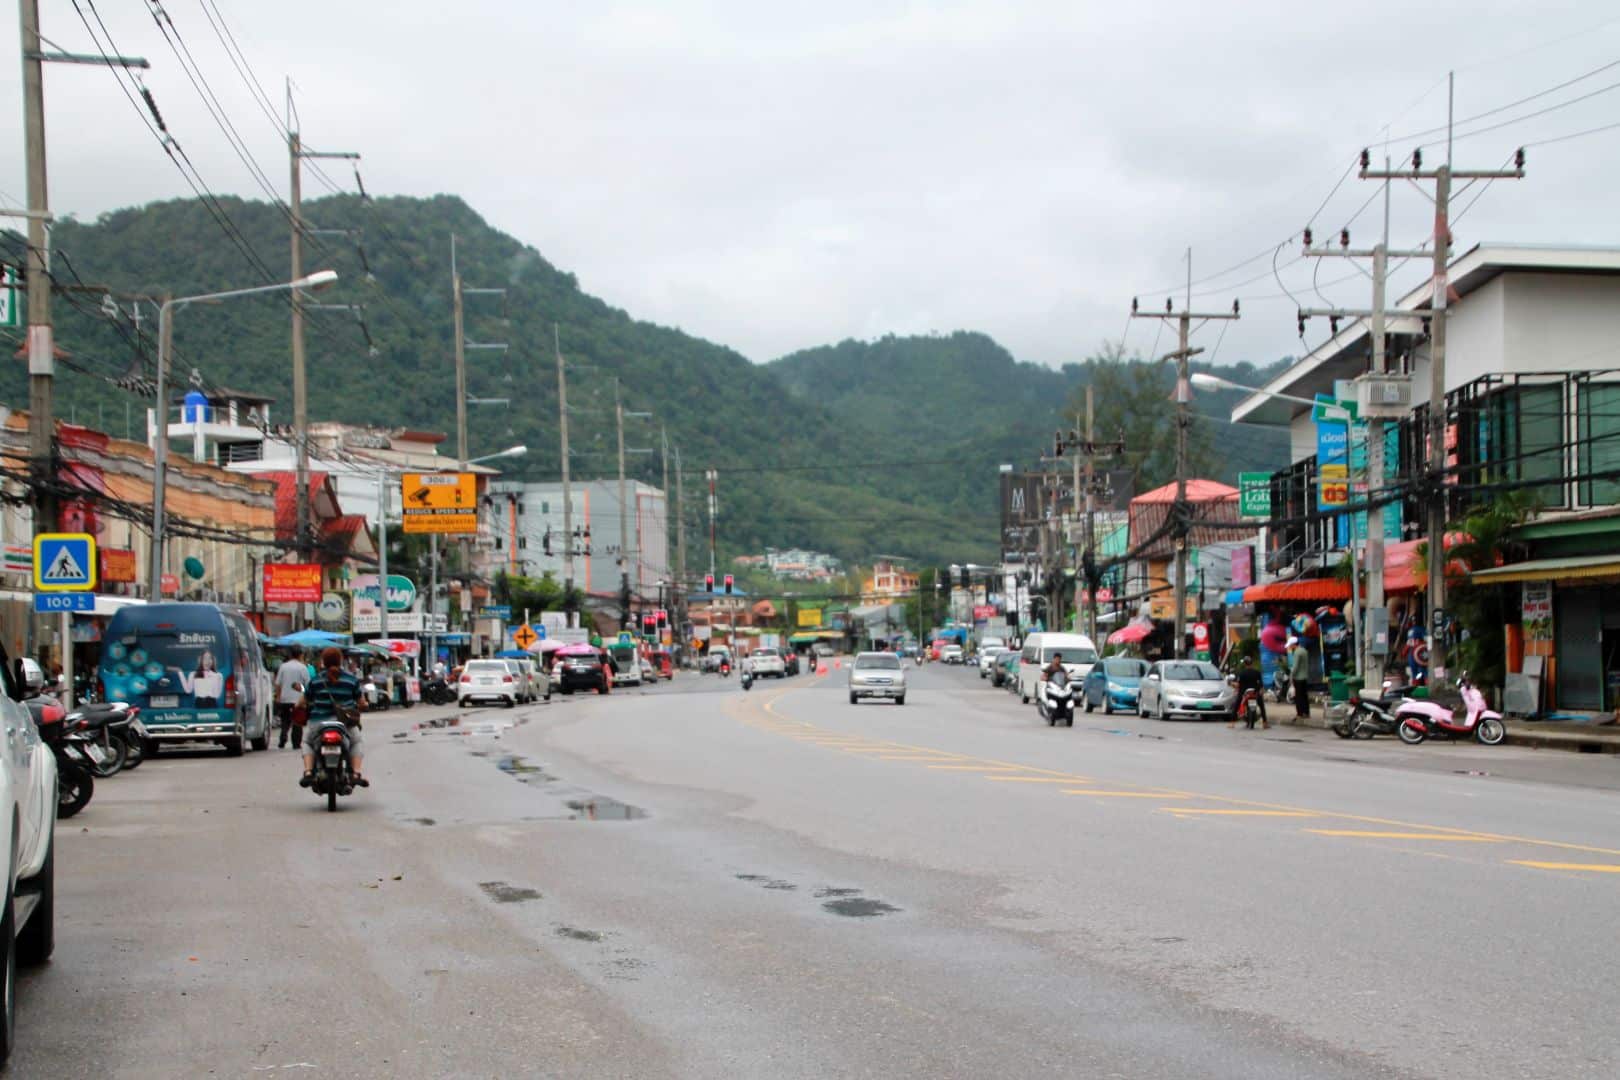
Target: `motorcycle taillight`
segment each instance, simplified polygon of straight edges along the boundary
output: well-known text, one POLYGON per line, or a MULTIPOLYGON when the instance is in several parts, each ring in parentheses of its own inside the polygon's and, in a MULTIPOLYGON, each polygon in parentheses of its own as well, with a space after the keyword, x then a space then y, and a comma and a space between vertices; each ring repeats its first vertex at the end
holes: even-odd
POLYGON ((342 742, 342 733, 334 729, 325 731, 321 734, 321 742, 328 744, 337 744, 342 742))
POLYGON ((62 721, 66 715, 66 711, 64 707, 57 705, 47 705, 42 706, 40 721, 42 723, 53 723, 62 721))

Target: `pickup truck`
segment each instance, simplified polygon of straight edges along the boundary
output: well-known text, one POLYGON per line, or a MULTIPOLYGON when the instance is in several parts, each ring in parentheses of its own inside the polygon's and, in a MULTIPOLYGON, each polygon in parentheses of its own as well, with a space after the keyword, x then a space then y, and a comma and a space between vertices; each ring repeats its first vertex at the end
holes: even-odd
POLYGON ((784 677, 786 670, 784 661, 778 650, 767 648, 760 648, 752 652, 748 658, 750 669, 756 678, 761 678, 768 675, 780 678, 784 677))

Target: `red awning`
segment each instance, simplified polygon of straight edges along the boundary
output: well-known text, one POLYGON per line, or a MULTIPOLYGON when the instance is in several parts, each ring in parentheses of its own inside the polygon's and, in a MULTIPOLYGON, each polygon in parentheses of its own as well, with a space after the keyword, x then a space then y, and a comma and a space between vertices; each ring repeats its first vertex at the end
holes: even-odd
POLYGON ((1264 602, 1296 602, 1347 601, 1352 597, 1349 582, 1331 578, 1294 581, 1276 582, 1248 587, 1244 592, 1243 599, 1245 603, 1264 602))
POLYGON ((1418 557, 1418 547, 1423 540, 1410 540, 1386 544, 1384 548, 1383 588, 1386 595, 1413 593, 1425 587, 1427 579, 1427 568, 1418 557))

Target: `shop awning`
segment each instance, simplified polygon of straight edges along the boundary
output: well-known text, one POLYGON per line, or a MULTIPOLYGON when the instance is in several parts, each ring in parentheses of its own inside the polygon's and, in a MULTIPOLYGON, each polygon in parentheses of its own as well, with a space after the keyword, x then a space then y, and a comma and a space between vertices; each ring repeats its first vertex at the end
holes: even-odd
POLYGON ((819 641, 842 640, 845 636, 843 632, 835 630, 817 630, 790 635, 788 639, 791 644, 811 644, 819 641))
POLYGON ((1383 588, 1386 595, 1392 595, 1416 592, 1425 587, 1427 579, 1427 567, 1418 557, 1418 547, 1426 541, 1420 540, 1411 540, 1384 544, 1383 588))
POLYGON ((1243 601, 1247 603, 1266 602, 1295 602, 1348 601, 1351 596, 1350 583, 1334 578, 1321 578, 1296 581, 1282 581, 1248 587, 1243 594, 1243 601))
POLYGON ((1223 603, 1227 606, 1239 605, 1245 602, 1244 595, 1246 590, 1241 588, 1235 588, 1227 592, 1223 603))
POLYGON ((1499 584, 1540 580, 1565 581, 1620 576, 1620 555, 1583 556, 1532 560, 1474 571, 1471 576, 1474 581, 1485 584, 1499 584))

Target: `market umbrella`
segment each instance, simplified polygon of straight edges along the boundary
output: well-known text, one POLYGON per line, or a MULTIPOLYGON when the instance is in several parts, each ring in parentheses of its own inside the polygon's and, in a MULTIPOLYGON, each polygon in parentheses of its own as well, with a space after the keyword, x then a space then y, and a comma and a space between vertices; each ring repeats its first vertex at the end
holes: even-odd
POLYGON ((295 646, 317 648, 346 645, 350 635, 332 633, 314 629, 305 629, 274 639, 273 644, 281 646, 295 646))
POLYGON ((598 655, 599 651, 596 647, 583 643, 574 643, 562 647, 556 650, 558 656, 593 656, 598 655))
POLYGON ((1151 625, 1139 622, 1133 622, 1115 631, 1108 636, 1106 642, 1113 645, 1135 643, 1140 642, 1151 634, 1154 629, 1151 625))

